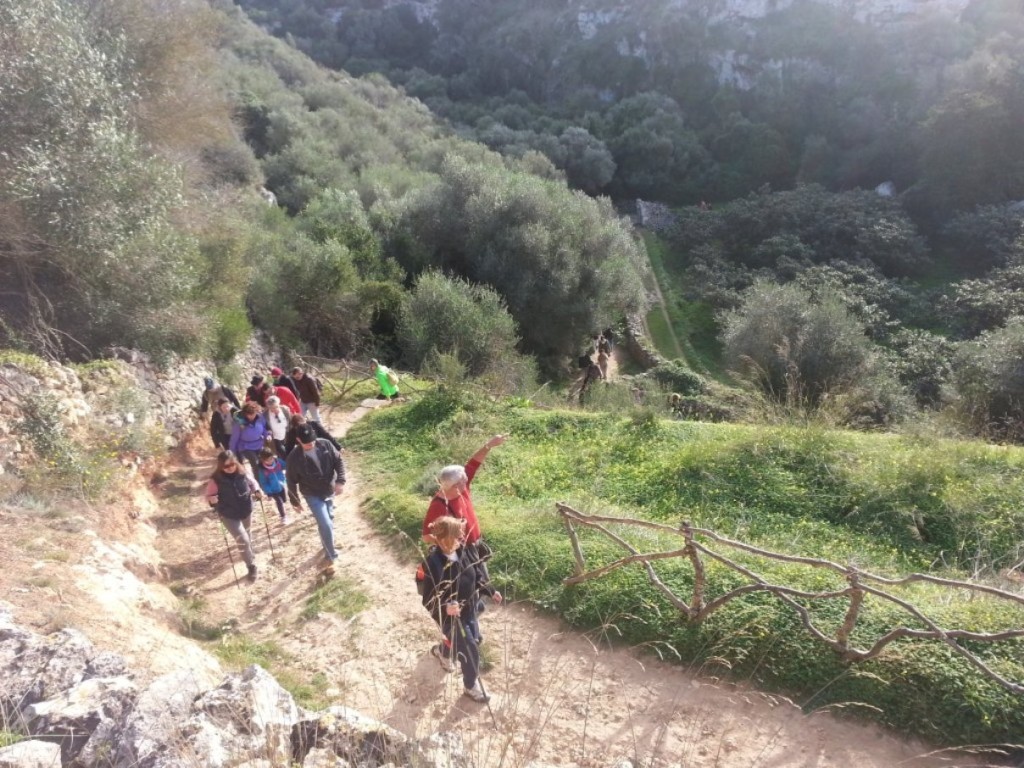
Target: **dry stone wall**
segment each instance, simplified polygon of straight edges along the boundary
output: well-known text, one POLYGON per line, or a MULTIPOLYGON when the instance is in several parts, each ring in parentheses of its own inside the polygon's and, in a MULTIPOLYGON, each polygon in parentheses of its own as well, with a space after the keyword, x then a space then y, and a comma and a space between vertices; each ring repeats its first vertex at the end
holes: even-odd
MULTIPOLYGON (((92 426, 107 430, 129 429, 139 425, 150 426, 171 446, 196 425, 204 377, 214 376, 215 364, 208 360, 187 360, 175 358, 161 366, 143 354, 132 350, 118 349, 114 358, 79 366, 66 365, 15 354, 0 357, 0 474, 16 465, 27 448, 16 429, 25 399, 45 394, 55 401, 62 423, 71 433, 92 426)), ((265 372, 282 361, 280 352, 268 338, 254 336, 247 349, 234 360, 231 368, 240 371, 239 381, 227 382, 240 398, 253 371, 265 372)))

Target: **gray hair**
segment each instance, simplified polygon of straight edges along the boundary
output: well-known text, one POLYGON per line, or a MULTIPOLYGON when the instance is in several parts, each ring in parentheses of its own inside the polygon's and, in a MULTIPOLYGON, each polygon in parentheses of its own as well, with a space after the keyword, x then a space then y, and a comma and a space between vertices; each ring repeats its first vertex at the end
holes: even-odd
POLYGON ((464 466, 455 464, 443 467, 438 474, 438 483, 441 488, 446 490, 451 488, 461 481, 468 479, 464 466))
POLYGON ((276 396, 277 395, 268 397, 266 402, 268 406, 272 405, 276 405, 280 403, 280 398, 276 396))

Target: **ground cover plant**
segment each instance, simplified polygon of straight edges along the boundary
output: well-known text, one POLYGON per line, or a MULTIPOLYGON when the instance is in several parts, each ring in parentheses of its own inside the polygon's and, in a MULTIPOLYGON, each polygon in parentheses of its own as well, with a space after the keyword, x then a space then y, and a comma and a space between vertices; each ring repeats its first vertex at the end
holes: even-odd
MULTIPOLYGON (((346 440, 371 489, 366 510, 382 529, 402 532, 401 542, 416 541, 435 473, 442 464, 465 460, 490 433, 507 432, 509 441, 489 457, 473 486, 482 526, 497 551, 492 570, 508 593, 556 611, 578 626, 603 628, 609 639, 644 646, 715 675, 784 691, 808 710, 829 707, 856 709, 886 725, 946 744, 1011 742, 1024 728, 1024 700, 984 678, 942 643, 900 640, 871 662, 849 666, 803 631, 796 614, 768 595, 752 594, 734 600, 699 625, 688 624, 651 586, 639 565, 572 588, 561 583, 573 570, 571 548, 553 503, 561 500, 585 511, 640 517, 673 525, 684 519, 727 536, 781 552, 824 558, 889 576, 924 570, 960 579, 972 575, 994 578, 1020 564, 1024 492, 1021 451, 977 443, 923 442, 908 438, 804 428, 682 423, 651 417, 529 409, 519 400, 486 403, 440 391, 406 407, 390 408, 355 426, 346 440)), ((989 632, 1021 627, 1024 611, 986 599, 969 600, 938 587, 917 585, 898 593, 944 627, 989 632)), ((774 564, 751 557, 743 563, 770 582, 815 591, 841 586, 841 582, 791 564, 774 564)), ((869 597, 852 640, 861 648, 897 625, 922 626, 869 597)), ((1009 680, 1024 680, 1024 643, 972 644, 971 649, 1009 680)), ((686 561, 670 560, 655 565, 660 578, 685 596, 694 578, 686 561)), ((842 602, 805 603, 815 621, 831 630, 843 621, 842 602)), ((595 536, 582 537, 591 568, 622 555, 595 536)), ((708 567, 709 598, 738 586, 736 574, 721 567, 708 567)), ((646 552, 668 547, 653 537, 633 543, 646 552)))

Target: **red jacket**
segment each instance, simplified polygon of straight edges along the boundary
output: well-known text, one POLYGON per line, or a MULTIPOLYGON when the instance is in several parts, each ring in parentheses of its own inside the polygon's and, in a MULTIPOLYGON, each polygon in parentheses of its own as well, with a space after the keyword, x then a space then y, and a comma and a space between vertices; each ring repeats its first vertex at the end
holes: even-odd
POLYGON ((472 544, 481 538, 481 532, 471 497, 469 486, 481 464, 477 461, 470 460, 465 466, 467 478, 466 490, 452 500, 446 500, 439 491, 431 501, 421 530, 424 536, 430 533, 430 526, 434 521, 443 516, 452 516, 466 521, 466 544, 472 544))
POLYGON ((287 407, 293 414, 301 412, 301 406, 294 394, 286 387, 282 386, 278 386, 274 388, 274 393, 280 400, 281 404, 287 407))

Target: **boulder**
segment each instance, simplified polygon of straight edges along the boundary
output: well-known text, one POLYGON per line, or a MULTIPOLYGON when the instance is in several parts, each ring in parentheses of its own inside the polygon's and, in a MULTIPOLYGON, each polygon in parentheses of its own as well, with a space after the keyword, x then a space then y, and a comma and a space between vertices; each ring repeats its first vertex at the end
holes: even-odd
POLYGON ((61 749, 59 744, 35 740, 28 740, 0 749, 0 768, 59 768, 61 764, 61 749))
POLYGON ((127 671, 121 656, 108 653, 98 653, 85 636, 73 629, 65 629, 44 638, 13 624, 10 609, 0 606, 0 709, 9 722, 17 722, 28 706, 53 698, 89 678, 121 676, 127 671))
POLYGON ((176 742, 181 725, 190 715, 193 702, 206 686, 190 671, 184 670, 156 678, 139 696, 134 709, 127 717, 119 741, 115 746, 112 760, 114 768, 151 768, 168 755, 168 748, 176 742))
POLYGON ((63 763, 74 761, 83 768, 89 768, 109 765, 109 755, 113 744, 117 742, 123 719, 133 708, 138 689, 131 680, 124 676, 113 678, 89 678, 49 699, 31 704, 23 709, 24 726, 31 735, 59 743, 63 763))
POLYGON ((154 768, 172 768, 193 759, 206 768, 233 768, 251 760, 267 759, 274 765, 288 765, 292 753, 291 740, 293 725, 299 718, 298 708, 291 696, 271 675, 259 666, 253 665, 237 675, 231 675, 218 687, 199 696, 192 705, 190 717, 181 724, 173 739, 175 755, 168 753, 153 761, 154 768))
POLYGON ((371 768, 393 765, 408 768, 472 768, 475 764, 465 750, 461 737, 451 733, 437 734, 415 741, 394 729, 344 706, 334 706, 300 720, 296 725, 292 736, 293 760, 306 768, 337 767, 350 765, 371 768), (327 755, 333 756, 337 761, 332 763, 327 755))

